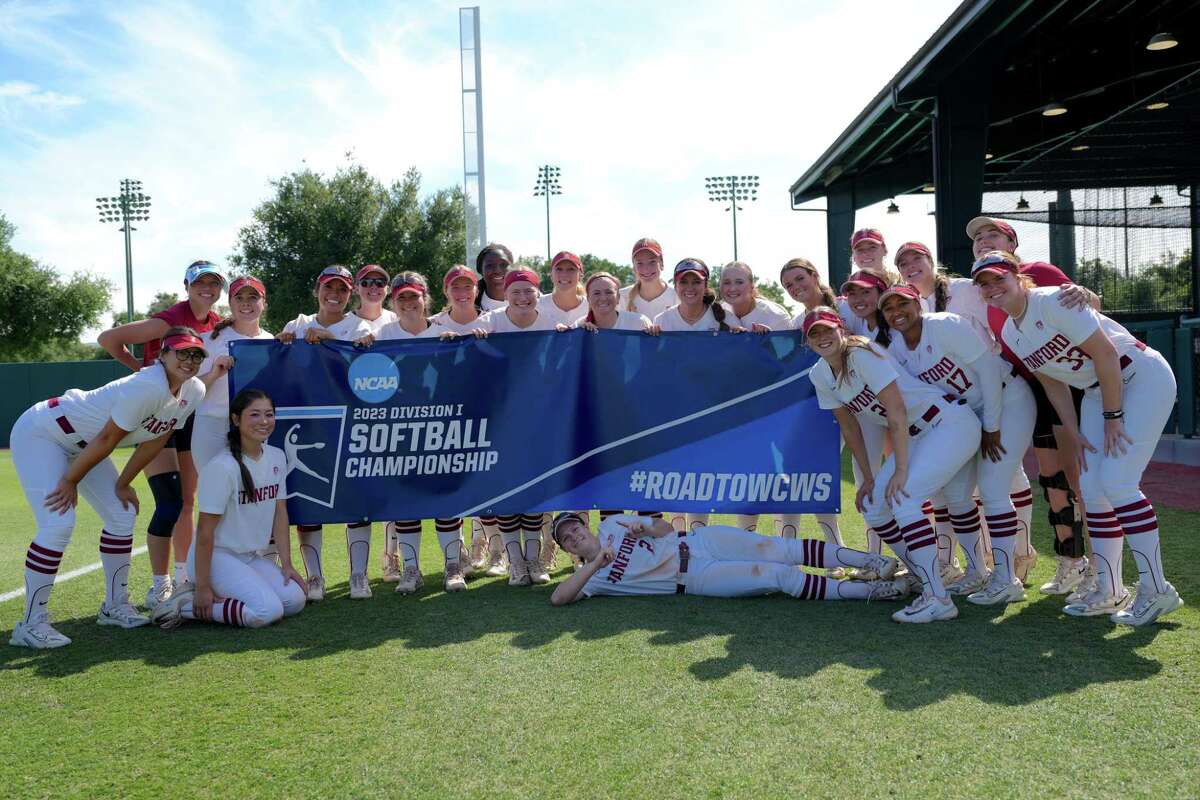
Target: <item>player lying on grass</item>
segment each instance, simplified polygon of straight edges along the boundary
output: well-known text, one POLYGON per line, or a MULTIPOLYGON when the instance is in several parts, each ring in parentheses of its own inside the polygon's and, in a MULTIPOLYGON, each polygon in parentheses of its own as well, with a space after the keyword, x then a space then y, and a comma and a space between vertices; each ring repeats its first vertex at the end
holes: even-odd
POLYGON ((198 488, 199 523, 187 563, 195 584, 176 592, 156 608, 152 620, 164 628, 173 628, 187 618, 244 627, 262 627, 303 610, 306 600, 305 581, 292 565, 284 482, 287 466, 283 451, 266 443, 275 428, 275 403, 262 390, 244 389, 231 401, 228 448, 201 469, 198 488), (273 539, 280 563, 263 555, 273 539))
POLYGON ((866 553, 812 539, 791 539, 763 536, 730 526, 703 526, 689 533, 677 531, 666 520, 626 515, 613 516, 602 522, 597 535, 593 535, 582 518, 572 511, 556 515, 551 533, 561 548, 583 560, 583 566, 555 588, 550 602, 561 606, 594 595, 690 594, 717 597, 741 597, 783 592, 801 599, 892 599, 900 593, 891 579, 871 582, 840 581, 802 571, 801 566, 816 568, 843 566, 871 570, 889 579, 899 566, 894 558, 866 553))

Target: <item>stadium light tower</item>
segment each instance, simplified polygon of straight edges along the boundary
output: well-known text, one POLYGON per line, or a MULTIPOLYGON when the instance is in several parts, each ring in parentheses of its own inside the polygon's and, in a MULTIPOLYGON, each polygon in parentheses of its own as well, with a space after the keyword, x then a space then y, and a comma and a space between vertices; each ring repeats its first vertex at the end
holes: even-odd
POLYGON ((738 260, 737 225, 737 212, 742 209, 737 203, 742 202, 752 202, 757 200, 757 191, 759 184, 759 175, 731 175, 725 176, 707 177, 705 181, 710 201, 729 204, 725 211, 732 211, 733 243, 734 260, 738 260))
POLYGON ((546 225, 547 251, 546 262, 548 268, 551 257, 550 214, 550 195, 561 195, 562 191, 559 182, 560 168, 550 165, 543 165, 538 168, 538 176, 533 193, 535 197, 543 195, 546 199, 546 225))
POLYGON ((120 223, 122 227, 118 230, 124 233, 127 294, 127 322, 132 321, 134 310, 132 284, 131 232, 137 229, 132 226, 132 222, 148 220, 151 203, 150 196, 143 194, 141 180, 124 179, 120 182, 121 192, 115 197, 96 197, 97 208, 101 223, 120 223))

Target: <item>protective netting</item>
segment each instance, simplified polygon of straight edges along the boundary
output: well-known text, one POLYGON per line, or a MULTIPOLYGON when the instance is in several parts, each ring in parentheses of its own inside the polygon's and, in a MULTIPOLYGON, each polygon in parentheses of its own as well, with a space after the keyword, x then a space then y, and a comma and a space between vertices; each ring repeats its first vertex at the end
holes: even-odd
POLYGON ((1073 263, 1075 280, 1102 295, 1105 310, 1117 313, 1174 312, 1195 313, 1191 306, 1192 256, 1190 242, 1190 196, 1173 187, 1088 188, 1061 192, 993 192, 983 195, 984 214, 1009 220, 1020 238, 1018 253, 1026 261, 1052 261, 1069 272, 1068 265, 1073 263))

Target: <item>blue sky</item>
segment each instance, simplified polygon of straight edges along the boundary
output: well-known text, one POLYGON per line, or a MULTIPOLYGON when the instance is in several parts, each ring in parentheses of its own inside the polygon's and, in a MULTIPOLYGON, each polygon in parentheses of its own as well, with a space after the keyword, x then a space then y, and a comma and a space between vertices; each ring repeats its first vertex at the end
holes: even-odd
MULTIPOLYGON (((113 3, 0 1, 0 210, 19 228, 15 246, 66 273, 85 269, 108 276, 120 287, 114 305, 123 306, 124 270, 121 235, 96 221, 94 197, 115 194, 121 177, 141 178, 153 200, 152 217, 135 235, 135 300, 142 306, 159 290, 177 288, 185 264, 200 257, 224 262, 256 204, 270 195, 269 181, 303 165, 331 172, 348 152, 386 182, 417 166, 428 190, 461 182, 462 165, 457 2, 305 2, 113 3)), ((760 199, 739 216, 739 255, 769 279, 786 259, 801 254, 825 266, 824 215, 790 212, 786 190, 955 7, 953 0, 693 3, 481 2, 489 238, 507 242, 517 254, 545 254, 544 206, 530 195, 539 163, 560 165, 564 194, 553 207, 553 247, 626 260, 631 242, 647 234, 662 240, 668 261, 695 254, 713 263, 733 258, 729 217, 705 197, 704 176, 748 172, 761 175, 760 199)), ((883 217, 881 207, 860 212, 860 221, 881 224, 889 239, 934 238, 929 198, 905 198, 901 216, 883 217)))

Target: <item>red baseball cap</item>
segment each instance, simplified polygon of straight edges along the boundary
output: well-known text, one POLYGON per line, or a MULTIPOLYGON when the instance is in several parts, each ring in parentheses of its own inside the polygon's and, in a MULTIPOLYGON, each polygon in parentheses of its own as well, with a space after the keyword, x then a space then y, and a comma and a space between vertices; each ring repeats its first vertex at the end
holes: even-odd
POLYGON ((891 296, 899 296, 920 303, 921 297, 916 288, 906 284, 897 284, 890 287, 881 294, 879 301, 880 308, 886 299, 891 296))
POLYGON ((972 219, 966 226, 966 232, 969 239, 973 240, 980 230, 986 227, 994 227, 1011 240, 1012 240, 1014 249, 1018 246, 1018 237, 1013 227, 1005 221, 985 216, 979 216, 972 219))
POLYGON ((391 295, 396 296, 402 294, 415 294, 423 296, 428 294, 428 286, 423 276, 416 273, 402 273, 391 280, 391 295))
POLYGON ((360 268, 355 275, 355 281, 359 282, 367 275, 373 272, 381 274, 386 282, 391 279, 386 270, 379 265, 375 264, 367 264, 360 268))
POLYGON ((676 280, 683 274, 689 272, 693 272, 699 275, 706 283, 709 277, 709 270, 706 264, 699 259, 693 258, 686 258, 677 263, 674 269, 674 279, 676 280))
POLYGON ((901 258, 906 252, 916 252, 926 256, 932 263, 933 259, 931 251, 926 245, 920 242, 912 241, 903 244, 897 251, 894 258, 894 264, 898 266, 901 258))
POLYGON ((353 288, 353 278, 349 270, 343 266, 339 265, 333 265, 322 270, 317 279, 318 285, 322 285, 331 281, 339 280, 345 283, 349 288, 353 288))
POLYGON ((446 273, 443 279, 443 284, 444 290, 449 288, 452 282, 460 278, 466 278, 474 285, 478 285, 479 277, 475 272, 465 265, 453 265, 446 273))
POLYGON ((997 250, 986 253, 974 262, 970 273, 973 279, 986 271, 1000 276, 1007 274, 1019 274, 1020 268, 1020 263, 1013 254, 997 250))
POLYGON ((561 251, 553 257, 550 263, 551 269, 559 263, 563 261, 567 261, 573 264, 582 272, 583 266, 580 257, 573 253, 568 251, 561 251))
POLYGON ((230 285, 228 294, 231 300, 236 295, 241 288, 248 286, 256 290, 261 297, 265 298, 266 294, 264 284, 259 280, 251 276, 243 276, 234 280, 230 285))
POLYGON ((860 270, 852 275, 842 286, 840 290, 841 294, 845 295, 847 287, 852 286, 859 286, 865 288, 873 288, 877 290, 881 293, 888 289, 888 284, 884 279, 873 273, 860 270))
POLYGON ((824 310, 818 309, 810 312, 805 316, 802 322, 802 328, 803 334, 807 336, 811 328, 820 325, 844 329, 844 323, 839 314, 830 310, 824 310))
POLYGON ((652 253, 661 260, 663 256, 662 248, 658 241, 649 237, 643 237, 633 244, 632 255, 634 258, 641 251, 645 250, 652 253))
POLYGON ((164 349, 179 350, 197 348, 204 352, 207 356, 207 352, 201 339, 193 333, 178 333, 164 337, 161 341, 160 347, 164 349))
POLYGON ((536 272, 526 268, 517 268, 507 273, 504 279, 503 286, 506 291, 513 283, 523 281, 531 283, 535 288, 539 285, 540 279, 536 272))
POLYGON ((873 241, 886 248, 886 244, 883 235, 878 229, 870 228, 864 228, 856 231, 852 234, 850 242, 852 251, 856 247, 858 243, 865 241, 873 241))

